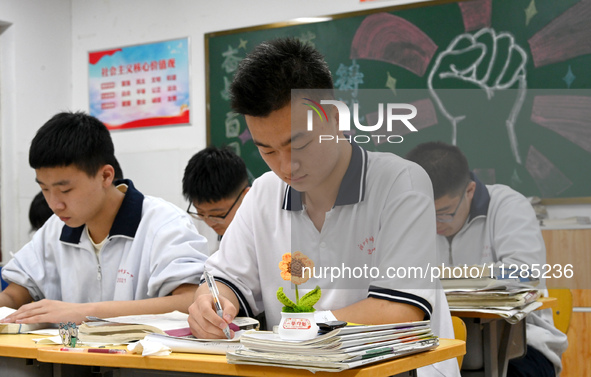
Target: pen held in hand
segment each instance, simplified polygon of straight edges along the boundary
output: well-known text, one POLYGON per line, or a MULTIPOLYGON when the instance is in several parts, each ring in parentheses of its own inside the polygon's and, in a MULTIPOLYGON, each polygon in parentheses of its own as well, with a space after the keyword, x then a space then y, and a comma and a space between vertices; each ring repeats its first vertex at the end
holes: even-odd
MULTIPOLYGON (((219 298, 219 293, 213 277, 205 270, 204 272, 204 276, 209 289, 214 301, 214 305, 218 316, 223 319, 223 310, 220 303, 219 298)), ((222 330, 227 338, 227 339, 231 339, 230 331, 229 326, 225 325, 227 326, 222 330)))

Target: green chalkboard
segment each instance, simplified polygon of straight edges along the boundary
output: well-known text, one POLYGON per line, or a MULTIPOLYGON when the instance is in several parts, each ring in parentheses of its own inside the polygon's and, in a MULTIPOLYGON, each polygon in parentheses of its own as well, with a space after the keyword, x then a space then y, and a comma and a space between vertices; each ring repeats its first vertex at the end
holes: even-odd
MULTIPOLYGON (((458 145, 467 155, 470 166, 485 183, 505 183, 526 195, 547 198, 570 198, 591 196, 591 174, 587 171, 591 161, 591 24, 591 2, 574 0, 470 0, 421 3, 317 18, 311 22, 296 21, 209 33, 205 35, 206 61, 208 142, 215 145, 230 145, 243 157, 253 178, 268 170, 251 140, 243 117, 232 113, 226 91, 239 61, 257 44, 276 37, 293 36, 312 44, 324 54, 333 74, 335 85, 345 103, 356 102, 365 91, 380 89, 382 102, 406 102, 418 104, 417 132, 400 133, 404 140, 400 143, 378 143, 374 141, 363 144, 368 150, 388 151, 404 156, 413 146, 426 141, 439 140, 458 145)), ((367 108, 361 120, 371 121, 371 110, 367 108)))

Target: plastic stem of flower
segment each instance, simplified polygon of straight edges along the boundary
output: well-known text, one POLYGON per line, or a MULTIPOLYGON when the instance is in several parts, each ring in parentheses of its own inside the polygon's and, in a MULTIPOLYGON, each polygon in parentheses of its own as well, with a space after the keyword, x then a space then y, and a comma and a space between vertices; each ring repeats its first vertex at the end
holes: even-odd
POLYGON ((295 288, 296 300, 296 305, 299 305, 299 297, 298 286, 299 285, 295 284, 295 288))

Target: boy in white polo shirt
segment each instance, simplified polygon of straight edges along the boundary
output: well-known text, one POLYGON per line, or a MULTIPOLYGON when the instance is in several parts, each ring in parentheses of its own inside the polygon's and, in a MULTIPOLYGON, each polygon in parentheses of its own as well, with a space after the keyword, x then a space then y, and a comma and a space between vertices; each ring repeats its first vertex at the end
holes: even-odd
POLYGON ((124 315, 162 313, 178 310, 187 312, 203 270, 207 246, 204 238, 198 234, 189 216, 181 209, 161 199, 144 195, 135 188, 130 180, 120 180, 114 185, 114 148, 108 129, 97 119, 86 114, 65 112, 57 114, 38 130, 31 144, 28 163, 35 169, 36 179, 50 207, 54 213, 27 244, 2 268, 2 277, 11 284, 0 294, 0 305, 19 309, 4 322, 30 323, 43 322, 57 323, 70 321, 80 323, 88 316, 109 317, 124 315))
MULTIPOLYGON (((448 265, 480 265, 484 263, 502 263, 508 266, 514 264, 520 266, 543 265, 546 260, 545 244, 532 206, 523 195, 504 185, 483 185, 469 169, 467 159, 458 147, 441 142, 429 142, 418 145, 406 155, 408 159, 421 165, 429 175, 433 184, 437 222, 437 249, 440 263, 448 265)), ((561 369, 561 356, 567 346, 567 336, 554 327, 551 309, 531 312, 526 318, 527 342, 527 354, 522 358, 509 360, 507 376, 554 376, 559 374, 561 369)), ((465 318, 468 329, 468 346, 463 368, 477 369, 482 367, 482 344, 471 344, 471 339, 478 339, 479 324, 465 318)))
MULTIPOLYGON (((241 62, 231 87, 233 110, 244 115, 254 143, 272 171, 257 179, 224 236, 219 251, 209 258, 205 268, 217 279, 225 320, 220 319, 213 309, 212 298, 206 286, 201 286, 196 293, 195 303, 191 305, 189 322, 194 335, 203 338, 223 338, 223 330, 237 313, 252 316, 265 311, 268 328, 278 324, 282 305, 275 295, 280 285, 288 295, 294 295, 291 283, 281 278, 279 265, 285 253, 302 252, 321 272, 299 288, 308 290, 319 284, 323 295, 315 306, 321 317, 367 324, 390 323, 430 319, 434 332, 441 337, 454 338, 450 315, 442 290, 428 278, 411 279, 388 274, 388 270, 407 271, 414 267, 426 269, 436 263, 434 236, 435 227, 432 191, 428 177, 421 168, 392 154, 367 152, 349 141, 318 143, 319 134, 344 137, 338 129, 338 111, 327 107, 328 121, 315 123, 313 132, 306 129, 307 108, 299 95, 292 96, 291 89, 326 90, 332 92, 333 84, 329 69, 320 53, 297 39, 280 39, 261 44, 241 62), (321 270, 335 272, 334 267, 345 273, 350 270, 357 276, 341 278, 322 274, 321 270)), ((422 368, 420 375, 437 376, 459 376, 456 359, 422 368)), ((291 274, 297 276, 292 259, 291 274)))

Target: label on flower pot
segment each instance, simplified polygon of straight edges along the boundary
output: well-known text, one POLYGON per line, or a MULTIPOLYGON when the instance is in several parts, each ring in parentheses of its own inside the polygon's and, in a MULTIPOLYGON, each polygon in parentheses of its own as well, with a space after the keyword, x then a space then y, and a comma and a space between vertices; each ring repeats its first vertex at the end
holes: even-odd
POLYGON ((285 329, 296 330, 306 330, 311 329, 312 325, 309 319, 305 318, 285 318, 283 322, 283 328, 285 329))

